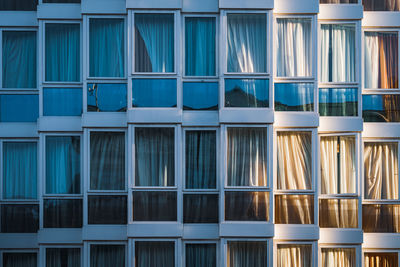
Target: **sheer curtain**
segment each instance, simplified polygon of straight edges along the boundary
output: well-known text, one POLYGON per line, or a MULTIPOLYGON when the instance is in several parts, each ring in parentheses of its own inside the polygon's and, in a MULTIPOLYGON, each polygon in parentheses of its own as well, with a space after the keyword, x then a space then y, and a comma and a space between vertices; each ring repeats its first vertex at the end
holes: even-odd
POLYGON ((365 65, 365 88, 399 88, 398 78, 398 64, 397 60, 398 56, 398 34, 395 32, 369 32, 365 32, 365 47, 364 51, 365 65))
POLYGON ((378 1, 374 0, 363 0, 364 11, 400 11, 400 0, 380 0, 378 1))
POLYGON ((262 73, 266 72, 266 28, 267 22, 265 14, 227 14, 227 44, 228 48, 227 57, 227 68, 228 72, 257 73, 262 73))
POLYGON ((356 252, 355 248, 321 248, 322 262, 322 267, 329 267, 333 266, 338 267, 353 267, 357 266, 356 252))
POLYGON ((81 265, 81 256, 80 249, 78 248, 47 248, 46 251, 46 267, 80 267, 81 265))
POLYGON ((219 218, 218 214, 219 210, 219 196, 216 194, 201 194, 198 193, 194 194, 183 194, 183 223, 219 223, 219 218))
POLYGON ((37 84, 36 80, 37 70, 36 72, 37 60, 37 40, 35 31, 2 31, 2 82, 3 88, 36 88, 37 84))
POLYGON ((329 228, 358 228, 358 203, 357 199, 337 198, 339 199, 320 199, 319 212, 319 223, 320 227, 329 228))
POLYGON ((135 266, 138 267, 175 267, 175 242, 151 241, 136 241, 135 244, 135 266))
POLYGON ((96 195, 98 196, 88 195, 88 224, 127 224, 127 196, 113 195, 96 195))
POLYGON ((277 135, 278 156, 277 157, 277 167, 278 189, 298 190, 311 189, 312 185, 312 156, 311 158, 312 149, 311 132, 290 132, 280 131, 277 135))
POLYGON ((133 221, 177 221, 177 191, 164 191, 133 191, 133 221))
POLYGON ((275 195, 275 223, 280 224, 314 224, 314 195, 275 195))
POLYGON ((37 265, 37 254, 35 253, 3 253, 3 262, 4 266, 2 267, 36 267, 37 265))
POLYGON ((90 137, 90 189, 95 190, 123 190, 125 186, 125 134, 122 132, 91 132, 90 137))
POLYGON ((364 232, 379 233, 400 233, 400 205, 390 204, 363 204, 362 211, 363 221, 363 228, 362 226, 364 232))
POLYGON ((90 267, 111 267, 109 266, 118 267, 125 267, 125 245, 90 245, 90 267))
POLYGON ((398 154, 398 143, 394 142, 393 143, 385 142, 378 142, 374 143, 364 143, 364 166, 365 188, 365 199, 399 199, 398 154))
POLYGON ((33 204, 1 204, 1 233, 36 233, 39 228, 39 205, 33 204))
POLYGON ((83 207, 82 203, 82 199, 44 199, 44 228, 82 228, 82 211, 83 207))
POLYGON ((236 191, 225 191, 225 221, 269 221, 269 193, 267 192, 236 191))
POLYGON ((216 44, 215 39, 216 33, 215 18, 197 17, 185 17, 185 74, 189 76, 214 76, 216 67, 215 62, 215 54, 216 44))
POLYGON ((173 186, 174 184, 175 173, 174 144, 174 128, 137 128, 135 130, 135 186, 173 186))
POLYGON ((311 76, 312 56, 312 42, 311 19, 277 18, 277 40, 278 38, 277 47, 277 76, 284 77, 298 77, 311 76))
POLYGON ((89 72, 90 77, 124 77, 124 41, 125 43, 124 36, 124 19, 112 18, 114 19, 109 18, 105 19, 101 18, 90 18, 89 25, 89 72))
POLYGON ((321 42, 320 46, 321 52, 321 65, 320 78, 322 82, 355 82, 355 24, 321 24, 321 42))
POLYGON ((135 64, 135 72, 174 72, 174 14, 140 14, 138 13, 134 15, 135 23, 135 53, 136 57, 135 64))
POLYGON ((186 254, 185 257, 186 261, 186 265, 184 266, 191 267, 216 267, 217 265, 217 259, 216 244, 202 244, 198 243, 200 244, 186 244, 185 250, 186 254))
POLYGON ((45 67, 46 81, 80 81, 80 24, 52 23, 45 23, 45 67))
POLYGON ((8 199, 35 199, 37 196, 37 142, 3 142, 3 198, 8 199))
POLYGON ((267 242, 263 241, 228 241, 227 248, 227 267, 263 267, 267 266, 268 262, 267 257, 268 250, 267 249, 267 242))
POLYGON ((379 253, 373 252, 375 253, 364 253, 364 261, 365 267, 398 267, 398 254, 397 252, 391 253, 379 253))
POLYGON ((46 193, 55 194, 75 194, 80 193, 80 138, 77 136, 46 136, 46 193))
POLYGON ((278 245, 277 263, 277 267, 308 267, 312 266, 312 245, 297 245, 299 244, 291 245, 282 245, 278 245))
POLYGON ((267 186, 267 129, 262 127, 256 128, 237 128, 229 127, 227 131, 227 153, 228 157, 227 162, 227 182, 228 186, 267 186))

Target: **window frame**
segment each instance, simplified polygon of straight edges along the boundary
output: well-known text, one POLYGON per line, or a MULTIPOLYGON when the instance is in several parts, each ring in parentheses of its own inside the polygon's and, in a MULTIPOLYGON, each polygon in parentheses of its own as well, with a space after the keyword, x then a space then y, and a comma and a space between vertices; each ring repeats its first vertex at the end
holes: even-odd
POLYGON ((353 267, 360 267, 365 265, 361 265, 362 250, 361 245, 343 244, 319 244, 318 247, 318 266, 322 266, 322 249, 336 249, 347 248, 351 248, 355 249, 356 265, 353 267))
MULTIPOLYGON (((227 252, 228 246, 228 242, 233 241, 233 242, 237 241, 248 242, 266 242, 267 244, 267 262, 268 262, 267 266, 272 266, 273 262, 275 262, 275 256, 274 249, 275 243, 273 239, 274 238, 256 238, 253 237, 249 238, 221 238, 220 240, 220 244, 221 242, 220 248, 222 256, 220 261, 221 265, 222 266, 226 266, 228 267, 227 263, 227 259, 228 255, 227 252)), ((219 266, 218 263, 217 266, 219 266)))
POLYGON ((311 245, 311 250, 312 248, 311 255, 312 265, 309 267, 315 267, 319 266, 318 263, 318 254, 317 256, 318 248, 318 241, 289 241, 277 240, 277 241, 273 243, 273 247, 274 251, 273 255, 274 257, 274 262, 273 266, 276 267, 278 266, 278 246, 281 245, 311 245))

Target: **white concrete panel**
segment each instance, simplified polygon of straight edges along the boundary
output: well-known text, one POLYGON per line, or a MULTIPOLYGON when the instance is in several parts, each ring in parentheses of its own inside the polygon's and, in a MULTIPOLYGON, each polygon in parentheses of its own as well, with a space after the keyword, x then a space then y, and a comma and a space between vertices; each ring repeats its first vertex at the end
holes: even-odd
POLYGON ((359 132, 363 130, 363 122, 362 118, 358 117, 320 117, 319 119, 320 125, 318 129, 318 132, 322 133, 323 132, 342 132, 346 131, 359 132))
POLYGON ((316 225, 293 225, 275 224, 275 239, 284 240, 318 240, 319 238, 319 227, 316 225))
POLYGON ((2 233, 0 236, 0 249, 4 248, 9 249, 17 249, 21 248, 28 249, 39 248, 37 237, 37 234, 33 233, 26 234, 18 233, 2 233))
POLYGON ((163 108, 165 109, 149 108, 139 108, 133 109, 128 111, 128 123, 180 123, 182 120, 182 111, 177 109, 163 108))
POLYGON ((39 5, 38 6, 37 15, 38 19, 81 19, 81 5, 79 4, 41 4, 39 5))
POLYGON ((0 11, 0 25, 3 27, 11 26, 26 27, 36 27, 38 26, 37 13, 36 11, 0 11))
POLYGON ((276 112, 275 115, 275 122, 274 126, 277 127, 318 127, 319 125, 319 117, 317 113, 313 112, 276 112))
POLYGON ((232 109, 226 108, 220 110, 219 117, 221 123, 274 123, 274 112, 270 109, 259 109, 255 108, 251 109, 246 108, 240 109, 232 109))
POLYGON ((38 235, 38 243, 58 243, 73 244, 82 243, 82 230, 77 228, 78 229, 67 229, 57 228, 51 229, 53 228, 49 228, 45 229, 39 230, 38 235))
POLYGON ((82 235, 82 239, 85 240, 112 240, 114 241, 127 240, 127 226, 125 225, 88 225, 83 228, 82 235))
POLYGON ((239 237, 243 236, 252 237, 273 237, 274 233, 274 226, 272 223, 262 222, 240 223, 242 222, 231 222, 227 223, 220 223, 220 236, 229 237, 239 237))
POLYGON ((183 234, 183 224, 176 222, 136 222, 128 225, 128 237, 150 237, 148 238, 157 237, 181 237, 183 234))
POLYGON ((127 116, 125 112, 88 112, 83 114, 82 119, 82 127, 127 127, 127 116))
POLYGON ((218 0, 201 0, 203 1, 195 0, 183 0, 182 7, 182 12, 218 12, 218 0))
POLYGON ((125 0, 82 0, 81 5, 82 13, 85 14, 126 14, 126 4, 125 0))
POLYGON ((375 11, 373 12, 364 12, 364 17, 362 21, 362 26, 365 27, 400 27, 400 12, 391 12, 375 11))
POLYGON ((19 137, 38 137, 38 134, 37 125, 35 122, 27 123, 15 123, 12 122, 8 123, 0 123, 0 137, 14 137, 12 138, 19 137))
POLYGON ((400 235, 395 233, 364 233, 364 242, 362 246, 363 250, 365 248, 374 248, 393 249, 399 249, 400 247, 400 235))
POLYGON ((325 5, 320 5, 320 12, 318 15, 318 19, 322 20, 326 19, 327 20, 348 20, 353 19, 351 20, 362 19, 363 17, 363 6, 360 4, 327 4, 325 5))
POLYGON ((364 123, 364 130, 362 133, 362 137, 364 137, 369 138, 367 137, 376 138, 398 138, 400 133, 400 123, 364 123))
POLYGON ((296 0, 276 0, 275 3, 274 13, 294 13, 292 14, 299 13, 318 13, 319 11, 319 0, 300 0, 302 1, 296 0))
POLYGON ((223 0, 219 0, 219 8, 224 9, 270 9, 274 8, 274 1, 272 0, 223 0))
POLYGON ((343 244, 361 244, 363 241, 363 233, 361 229, 351 229, 329 228, 320 228, 320 236, 319 243, 343 244))
POLYGON ((162 0, 164 1, 156 0, 126 0, 126 8, 141 9, 181 9, 182 7, 182 0, 162 0))
POLYGON ((218 126, 219 124, 219 116, 218 111, 184 111, 183 114, 182 121, 182 125, 187 126, 218 126))
POLYGON ((186 239, 218 239, 219 237, 219 228, 218 224, 184 224, 183 227, 183 238, 186 239))
POLYGON ((43 117, 38 118, 38 131, 42 131, 40 132, 47 131, 82 131, 81 118, 82 117, 78 117, 56 116, 47 116, 43 117))

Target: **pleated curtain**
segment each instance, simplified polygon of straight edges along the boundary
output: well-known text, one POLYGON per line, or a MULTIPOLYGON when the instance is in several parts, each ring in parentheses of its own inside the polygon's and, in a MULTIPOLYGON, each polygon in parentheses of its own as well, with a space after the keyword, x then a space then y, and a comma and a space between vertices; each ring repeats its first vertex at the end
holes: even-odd
POLYGON ((312 266, 312 245, 300 245, 294 244, 296 245, 278 245, 277 262, 277 267, 308 267, 312 266))
POLYGON ((363 221, 363 228, 362 226, 364 232, 379 233, 400 233, 400 204, 363 204, 362 211, 363 221))
POLYGON ((266 267, 268 263, 267 256, 268 251, 267 248, 267 242, 263 241, 229 241, 227 247, 227 267, 266 267))
POLYGON ((333 266, 338 267, 357 267, 356 250, 355 248, 321 248, 322 267, 329 267, 333 266))
POLYGON ((275 195, 275 206, 278 208, 275 208, 275 224, 314 224, 314 195, 299 195, 289 194, 287 195, 275 195))
POLYGON ((135 267, 175 267, 175 246, 174 242, 169 242, 155 241, 157 242, 149 241, 139 241, 135 243, 135 267))
POLYGON ((81 253, 79 248, 47 248, 46 251, 46 267, 80 267, 81 265, 81 253))
POLYGON ((3 267, 36 267, 38 266, 37 261, 37 253, 3 253, 3 267))
POLYGON ((125 267, 125 257, 126 259, 125 250, 125 245, 90 245, 90 267, 125 267))
POLYGON ((358 228, 358 203, 357 199, 338 198, 336 199, 320 199, 319 204, 319 226, 325 228, 358 228))
POLYGON ((217 257, 216 244, 204 244, 200 243, 198 244, 187 244, 185 248, 186 256, 185 254, 186 265, 184 266, 197 267, 216 267, 217 265, 217 257))
POLYGON ((367 267, 398 267, 398 254, 397 252, 393 253, 377 253, 373 252, 375 253, 365 253, 364 256, 364 266, 367 267))

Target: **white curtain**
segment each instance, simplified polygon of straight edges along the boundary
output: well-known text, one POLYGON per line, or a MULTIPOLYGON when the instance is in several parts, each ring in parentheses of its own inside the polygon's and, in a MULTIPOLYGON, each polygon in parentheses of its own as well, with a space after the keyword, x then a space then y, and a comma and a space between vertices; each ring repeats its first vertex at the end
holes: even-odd
POLYGON ((311 76, 312 56, 312 42, 311 23, 311 19, 277 18, 277 36, 278 40, 277 47, 277 76, 284 77, 298 77, 311 76))
POLYGON ((320 80, 323 82, 355 82, 355 24, 321 24, 321 42, 320 47, 321 61, 320 80))
POLYGON ((399 191, 398 156, 398 143, 394 142, 393 143, 385 142, 377 142, 375 143, 365 143, 364 148, 364 156, 365 198, 370 199, 399 199, 399 191))
POLYGON ((320 199, 319 211, 319 226, 325 228, 358 228, 358 199, 346 199, 340 198, 338 199, 320 199))
POLYGON ((397 267, 398 265, 398 254, 399 253, 396 252, 392 253, 365 253, 364 256, 364 263, 365 267, 397 267))
POLYGON ((363 231, 373 233, 400 233, 400 205, 390 204, 363 204, 362 212, 363 220, 363 231))
POLYGON ((322 267, 329 267, 333 266, 338 267, 356 267, 357 265, 356 254, 356 249, 354 248, 323 248, 321 249, 322 259, 322 267))
POLYGON ((151 241, 139 241, 135 243, 135 267, 175 267, 175 246, 174 242, 163 242, 159 241, 155 242, 151 241))
POLYGON ((227 247, 227 267, 266 267, 268 263, 267 258, 267 242, 263 241, 229 241, 227 247))
POLYGON ((280 224, 314 224, 314 195, 275 195, 275 223, 280 224))
POLYGON ((278 189, 297 190, 311 189, 312 181, 312 156, 311 158, 312 151, 311 132, 284 132, 282 131, 277 133, 278 148, 277 167, 278 189))
POLYGON ((277 267, 308 267, 312 266, 312 245, 299 245, 278 245, 277 267))

